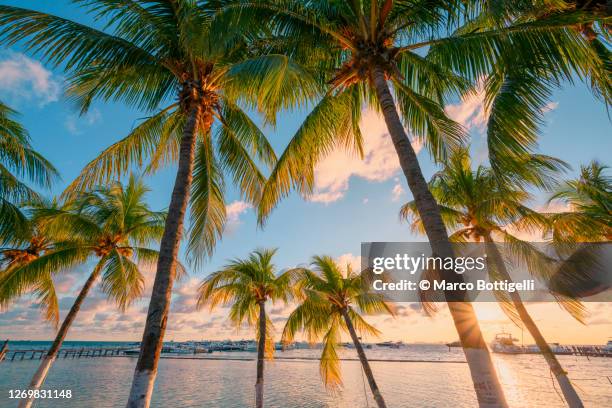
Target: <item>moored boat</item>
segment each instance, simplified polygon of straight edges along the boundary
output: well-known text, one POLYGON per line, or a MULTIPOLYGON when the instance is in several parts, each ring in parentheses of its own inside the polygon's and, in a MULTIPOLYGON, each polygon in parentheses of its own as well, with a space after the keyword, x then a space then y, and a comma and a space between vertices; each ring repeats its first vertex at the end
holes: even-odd
POLYGON ((510 333, 503 332, 497 334, 491 344, 491 350, 493 353, 506 354, 519 354, 524 353, 523 349, 519 346, 513 343, 518 340, 514 338, 510 333))

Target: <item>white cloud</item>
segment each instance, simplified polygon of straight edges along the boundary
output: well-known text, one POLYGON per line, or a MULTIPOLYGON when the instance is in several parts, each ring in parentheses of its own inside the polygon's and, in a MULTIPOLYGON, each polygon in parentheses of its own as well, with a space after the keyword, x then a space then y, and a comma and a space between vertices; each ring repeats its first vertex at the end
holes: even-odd
MULTIPOLYGON (((476 130, 482 133, 486 130, 488 118, 490 113, 485 107, 485 97, 484 80, 480 80, 475 92, 465 95, 459 103, 447 105, 445 109, 446 114, 452 119, 459 123, 469 130, 476 130)), ((548 102, 542 109, 542 113, 546 113, 555 110, 559 106, 558 102, 548 102)))
POLYGON ((57 101, 59 97, 61 88, 59 80, 39 62, 28 57, 23 54, 11 51, 0 52, 0 94, 4 99, 8 99, 11 104, 19 105, 23 101, 31 101, 40 106, 57 101))
MULTIPOLYGON (((375 111, 367 110, 363 112, 360 126, 364 139, 364 160, 355 155, 350 155, 343 151, 337 149, 319 163, 315 170, 315 192, 309 199, 310 201, 328 203, 341 199, 349 188, 349 181, 352 176, 360 177, 366 180, 379 182, 387 180, 394 176, 400 168, 398 158, 383 118, 375 111)), ((414 140, 413 147, 417 153, 421 150, 422 144, 414 140)))
POLYGON ((392 201, 398 201, 404 193, 405 191, 400 182, 398 178, 395 179, 396 183, 393 188, 391 193, 392 197, 392 201))
POLYGON ((83 133, 82 126, 91 126, 99 122, 102 117, 101 113, 97 108, 93 108, 84 115, 80 116, 76 114, 71 114, 67 116, 65 122, 64 120, 64 125, 69 132, 74 135, 79 135, 83 133))
POLYGON ((465 95, 459 104, 448 104, 445 109, 446 113, 449 117, 462 125, 468 130, 475 129, 481 132, 485 130, 488 117, 488 113, 485 109, 484 103, 485 97, 485 91, 481 80, 481 84, 475 92, 465 95))
POLYGON ((345 265, 350 265, 353 271, 360 271, 361 267, 361 256, 357 255, 353 255, 352 253, 346 253, 341 255, 336 258, 336 263, 340 265, 344 269, 345 265))
POLYGON ((234 201, 226 206, 226 232, 229 233, 233 232, 241 223, 240 216, 248 210, 252 208, 252 205, 246 202, 242 201, 234 201))

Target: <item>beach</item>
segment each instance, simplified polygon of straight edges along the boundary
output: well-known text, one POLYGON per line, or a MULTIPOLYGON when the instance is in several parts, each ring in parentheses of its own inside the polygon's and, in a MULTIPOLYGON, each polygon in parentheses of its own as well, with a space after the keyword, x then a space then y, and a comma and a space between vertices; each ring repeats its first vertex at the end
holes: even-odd
MULTIPOLYGON (((407 345, 399 349, 372 348, 365 351, 370 359, 409 360, 427 360, 423 362, 371 362, 373 371, 390 407, 474 407, 476 402, 468 368, 461 349, 449 349, 442 345, 407 345)), ((152 407, 243 407, 252 405, 253 387, 255 380, 255 353, 232 352, 161 359, 158 376, 152 402, 152 407), (247 361, 235 361, 242 357, 247 361)), ((367 402, 364 395, 364 381, 358 361, 342 361, 344 387, 339 393, 326 392, 319 377, 318 361, 293 359, 317 357, 320 350, 305 350, 276 352, 277 360, 266 364, 265 391, 266 406, 280 408, 289 406, 314 408, 325 407, 351 408, 376 406, 369 393, 367 402)), ((90 359, 59 359, 53 367, 45 384, 44 389, 71 389, 73 398, 61 400, 40 400, 36 407, 117 407, 125 404, 136 358, 126 357, 88 358, 90 359)), ((494 355, 494 361, 511 407, 565 407, 557 392, 549 371, 542 357, 538 355, 494 355)), ((612 385, 607 378, 612 378, 612 363, 611 359, 571 356, 558 356, 578 389, 586 407, 612 407, 612 385)), ((24 387, 37 367, 38 360, 2 362, 0 380, 0 407, 15 407, 17 403, 7 398, 9 389, 24 387)), ((341 358, 355 358, 354 350, 342 349, 341 358)), ((67 346, 76 347, 78 341, 67 346)))

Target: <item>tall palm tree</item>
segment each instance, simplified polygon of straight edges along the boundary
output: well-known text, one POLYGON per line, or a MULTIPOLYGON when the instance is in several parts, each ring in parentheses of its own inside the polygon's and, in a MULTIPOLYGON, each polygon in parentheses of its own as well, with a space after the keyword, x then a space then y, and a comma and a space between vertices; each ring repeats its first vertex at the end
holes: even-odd
MULTIPOLYGON (((110 186, 83 193, 74 201, 61 208, 39 209, 36 216, 45 221, 45 232, 55 240, 54 248, 33 260, 8 270, 0 279, 0 301, 5 301, 25 293, 40 284, 41 280, 89 261, 96 261, 93 269, 63 321, 54 341, 33 377, 29 389, 37 389, 41 387, 58 352, 88 293, 101 276, 101 288, 123 311, 143 293, 144 280, 141 270, 142 266, 155 264, 158 257, 158 251, 148 248, 149 244, 159 240, 163 232, 165 213, 152 212, 144 201, 147 189, 136 177, 131 177, 126 187, 116 182, 110 186)), ((20 402, 20 407, 31 407, 34 399, 27 399, 20 402)))
POLYGON ((606 174, 607 167, 597 161, 593 161, 587 165, 581 166, 579 179, 564 181, 550 198, 550 202, 556 201, 569 205, 571 211, 565 211, 552 215, 553 226, 552 230, 554 239, 559 242, 576 241, 612 241, 612 178, 606 174))
POLYGON ((341 339, 341 332, 348 332, 354 344, 374 398, 379 408, 387 406, 379 389, 361 343, 359 334, 379 335, 380 331, 365 321, 361 314, 389 313, 393 315, 394 311, 380 294, 372 292, 369 282, 368 272, 355 273, 348 264, 345 271, 329 256, 314 256, 312 263, 314 270, 303 269, 297 285, 302 294, 300 303, 288 318, 283 333, 283 342, 291 342, 298 331, 303 331, 311 344, 323 338, 323 349, 320 361, 320 372, 326 387, 338 387, 341 383, 341 373, 336 349, 341 339))
MULTIPOLYGON (((502 20, 489 18, 487 4, 481 2, 451 3, 439 1, 363 0, 358 1, 228 0, 221 14, 231 25, 273 23, 276 44, 298 60, 317 70, 320 79, 328 83, 328 90, 308 116, 281 156, 264 189, 259 209, 259 218, 262 223, 281 198, 295 188, 303 194, 312 193, 314 183, 314 165, 337 146, 361 150, 362 140, 357 125, 362 107, 366 105, 382 112, 403 172, 413 195, 434 253, 445 258, 453 255, 440 212, 423 176, 405 127, 426 143, 435 159, 441 160, 465 138, 462 127, 445 116, 444 104, 450 97, 472 91, 477 80, 490 77, 485 87, 490 96, 508 88, 506 77, 521 72, 537 83, 539 78, 548 86, 576 73, 583 78, 588 70, 600 72, 605 68, 593 61, 591 49, 584 45, 578 33, 566 27, 584 18, 579 12, 537 20, 513 18, 520 11, 510 8, 502 20), (522 61, 520 71, 511 69, 517 61, 522 61)), ((460 293, 445 292, 446 298, 468 360, 479 403, 488 406, 507 406, 471 304, 464 302, 460 293)), ((489 140, 490 158, 507 165, 514 156, 508 146, 523 151, 531 147, 533 141, 511 131, 517 122, 498 120, 517 105, 505 102, 496 111, 498 129, 489 140)), ((525 97, 536 97, 530 108, 541 110, 539 88, 525 97)), ((442 271, 444 279, 459 283, 463 277, 450 271, 442 271)))
POLYGON ((86 166, 82 173, 67 189, 68 195, 114 179, 134 166, 145 164, 150 172, 170 163, 179 162, 172 193, 138 362, 136 366, 128 404, 131 408, 149 406, 165 331, 185 215, 190 201, 191 226, 189 246, 191 256, 197 260, 211 254, 223 230, 225 219, 224 176, 228 175, 246 200, 255 203, 259 198, 265 180, 257 165, 272 166, 276 160, 273 150, 263 134, 239 106, 240 102, 264 112, 266 121, 274 124, 276 110, 296 104, 317 90, 309 74, 280 54, 259 56, 259 48, 247 42, 246 26, 229 26, 214 23, 214 1, 176 0, 72 0, 76 4, 84 6, 104 26, 99 29, 50 14, 9 6, 0 6, 0 36, 8 46, 20 41, 28 51, 37 52, 44 60, 67 70, 68 94, 86 111, 95 99, 122 101, 133 107, 157 112, 139 125, 126 137, 108 148, 86 166))
POLYGON ((266 355, 271 357, 274 351, 273 324, 266 314, 265 305, 267 301, 287 303, 292 297, 293 286, 296 274, 296 269, 289 270, 277 275, 272 259, 277 250, 262 249, 252 252, 247 259, 234 259, 218 271, 213 273, 207 277, 199 288, 198 307, 209 305, 211 310, 220 305, 231 305, 229 319, 238 327, 246 323, 257 328, 258 347, 257 374, 255 387, 256 399, 256 408, 263 408, 264 386, 264 362, 266 355))
MULTIPOLYGON (((461 149, 452 155, 441 171, 437 172, 429 183, 431 191, 437 201, 445 223, 453 232, 449 239, 456 242, 484 242, 487 256, 487 269, 491 281, 502 280, 513 281, 506 267, 505 258, 509 257, 511 263, 525 265, 533 275, 546 281, 554 265, 554 260, 549 258, 537 247, 513 234, 510 226, 518 227, 521 232, 533 232, 545 230, 548 221, 547 217, 529 208, 526 204, 532 197, 518 181, 531 181, 550 186, 554 176, 564 166, 563 162, 542 155, 532 155, 521 165, 522 173, 507 176, 503 181, 490 169, 483 166, 472 169, 468 149, 461 149), (504 242, 505 257, 495 241, 504 242)), ((567 402, 570 407, 582 407, 583 403, 564 370, 524 305, 518 292, 500 292, 495 293, 503 309, 515 323, 524 325, 532 336, 554 375, 567 402)), ((412 230, 423 233, 423 224, 413 201, 401 207, 400 214, 401 219, 412 219, 412 230)), ((581 320, 582 307, 579 303, 556 294, 561 305, 581 320)))
POLYGON ((19 208, 22 202, 32 200, 38 196, 26 182, 32 182, 42 187, 49 187, 54 178, 58 175, 57 171, 46 159, 33 149, 29 135, 22 125, 15 120, 16 112, 0 101, 0 244, 8 243, 20 233, 27 235, 30 229, 27 218, 19 208))

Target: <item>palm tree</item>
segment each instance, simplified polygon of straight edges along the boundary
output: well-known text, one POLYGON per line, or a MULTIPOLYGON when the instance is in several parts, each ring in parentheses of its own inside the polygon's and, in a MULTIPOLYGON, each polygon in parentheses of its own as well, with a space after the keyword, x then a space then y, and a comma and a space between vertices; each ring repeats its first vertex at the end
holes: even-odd
MULTIPOLYGON (((23 266, 54 250, 54 241, 46 235, 42 221, 31 216, 34 208, 41 209, 51 204, 39 201, 31 204, 25 209, 19 208, 20 213, 24 214, 26 222, 26 228, 22 227, 13 232, 11 239, 0 250, 0 281, 14 269, 23 266)), ((32 289, 36 296, 40 308, 45 319, 53 323, 56 328, 59 323, 59 306, 54 283, 52 279, 52 274, 50 271, 40 277, 32 289)), ((3 297, 0 301, 0 310, 7 309, 12 299, 3 297)))
MULTIPOLYGON (((116 182, 110 186, 83 193, 74 201, 60 208, 39 209, 35 216, 45 223, 45 232, 55 240, 53 249, 28 262, 10 269, 0 278, 0 302, 20 296, 40 284, 41 280, 91 260, 96 260, 93 269, 61 325, 53 343, 32 379, 29 389, 37 389, 41 387, 58 352, 88 293, 101 276, 101 288, 123 311, 142 294, 145 285, 140 267, 157 262, 158 252, 146 246, 159 240, 163 232, 165 213, 152 212, 143 200, 148 189, 132 175, 126 187, 116 182)), ((20 401, 20 407, 31 407, 33 399, 20 401)))
MULTIPOLYGON (((446 226, 454 231, 450 238, 453 242, 484 242, 487 256, 488 270, 491 281, 502 280, 513 281, 506 268, 504 257, 493 240, 504 242, 513 263, 524 264, 533 275, 546 281, 554 263, 535 246, 513 234, 508 227, 513 225, 527 232, 541 231, 548 221, 545 216, 529 208, 525 203, 532 198, 520 181, 550 186, 554 176, 564 166, 563 162, 542 155, 533 155, 523 162, 521 174, 508 175, 502 180, 489 168, 478 166, 476 170, 472 170, 468 149, 461 149, 452 155, 441 171, 437 172, 429 183, 431 191, 437 201, 446 226)), ((502 308, 516 324, 522 323, 532 336, 554 375, 570 407, 583 407, 581 400, 555 355, 524 305, 518 292, 495 292, 502 308)), ((412 219, 412 230, 423 233, 423 224, 413 201, 401 207, 400 219, 412 219)), ((582 309, 579 303, 563 297, 561 305, 580 319, 582 309)))
POLYGON ((341 373, 336 349, 342 332, 348 332, 354 344, 374 398, 379 408, 387 406, 375 380, 358 334, 379 335, 380 331, 365 321, 361 314, 387 313, 394 315, 393 310, 380 294, 370 291, 368 272, 360 274, 355 273, 348 264, 345 271, 328 256, 315 256, 312 263, 314 270, 303 269, 297 286, 301 292, 301 302, 289 316, 283 332, 283 343, 292 342, 297 332, 303 331, 310 343, 314 343, 323 337, 323 349, 320 361, 320 372, 326 386, 333 388, 341 385, 341 373))
POLYGON ((36 184, 42 187, 49 187, 53 180, 58 174, 54 167, 43 157, 32 148, 30 138, 26 130, 15 120, 16 112, 0 101, 0 244, 9 244, 16 235, 23 234, 27 235, 30 228, 27 218, 19 208, 22 202, 31 201, 38 196, 22 179, 36 184))
POLYGON ((552 231, 554 240, 559 242, 594 241, 612 241, 612 178, 606 175, 607 166, 593 160, 590 164, 581 166, 580 175, 578 179, 566 181, 560 185, 548 202, 558 201, 569 205, 570 210, 552 215, 553 226, 552 231))
POLYGON ((263 408, 264 384, 264 360, 266 355, 272 357, 274 350, 273 325, 266 314, 265 305, 267 301, 287 303, 292 297, 293 286, 296 270, 292 269, 276 275, 272 259, 277 249, 260 249, 251 253, 247 259, 234 259, 220 270, 208 276, 199 288, 198 307, 209 305, 211 310, 220 305, 231 305, 229 318, 238 328, 245 323, 257 328, 258 347, 257 374, 255 387, 257 408, 263 408))
MULTIPOLYGON (((261 224, 279 201, 294 188, 303 194, 312 193, 314 183, 314 165, 337 146, 361 150, 362 141, 357 124, 364 104, 382 112, 404 175, 413 194, 434 254, 444 257, 453 256, 447 232, 435 200, 428 189, 405 127, 426 143, 435 159, 441 160, 466 137, 463 128, 446 116, 443 105, 450 97, 472 91, 477 80, 485 77, 489 103, 496 93, 511 89, 509 77, 528 74, 532 82, 542 81, 544 85, 523 96, 536 100, 528 108, 542 109, 540 88, 547 88, 574 74, 585 78, 585 71, 601 72, 605 67, 593 62, 591 50, 580 41, 579 34, 567 27, 583 18, 580 13, 557 15, 544 19, 513 19, 520 9, 517 5, 508 7, 502 19, 493 19, 482 2, 452 3, 435 1, 367 0, 360 1, 228 0, 221 14, 229 26, 273 24, 275 35, 270 47, 276 44, 299 61, 316 70, 328 89, 288 145, 266 183, 258 211, 261 224), (521 61, 520 70, 512 70, 517 61, 521 61)), ((468 360, 479 402, 489 406, 507 406, 472 307, 458 293, 445 292, 446 298, 468 360)), ((514 158, 513 149, 523 152, 532 146, 533 140, 522 133, 512 133, 517 122, 500 120, 517 105, 507 102, 498 105, 495 116, 497 129, 488 140, 491 159, 506 165, 514 158)), ((450 271, 443 271, 443 279, 459 283, 463 277, 450 271)))
POLYGON ((115 179, 133 167, 145 164, 150 173, 169 163, 179 162, 161 244, 158 264, 138 361, 136 366, 128 404, 131 408, 149 406, 165 331, 185 216, 190 199, 191 226, 189 244, 190 254, 196 261, 211 254, 223 230, 225 220, 224 177, 228 175, 247 201, 258 202, 264 180, 257 163, 272 167, 276 160, 273 150, 263 134, 239 106, 240 102, 264 112, 267 122, 274 123, 276 110, 296 104, 318 90, 308 74, 283 55, 259 55, 259 48, 246 41, 246 26, 233 27, 214 23, 214 1, 164 0, 137 1, 73 0, 102 22, 103 28, 99 29, 53 15, 11 6, 0 6, 0 36, 8 46, 20 41, 26 50, 37 52, 47 61, 68 71, 68 94, 86 111, 95 99, 122 101, 133 107, 157 112, 139 125, 126 137, 108 148, 86 166, 82 173, 66 190, 68 195, 115 179))

